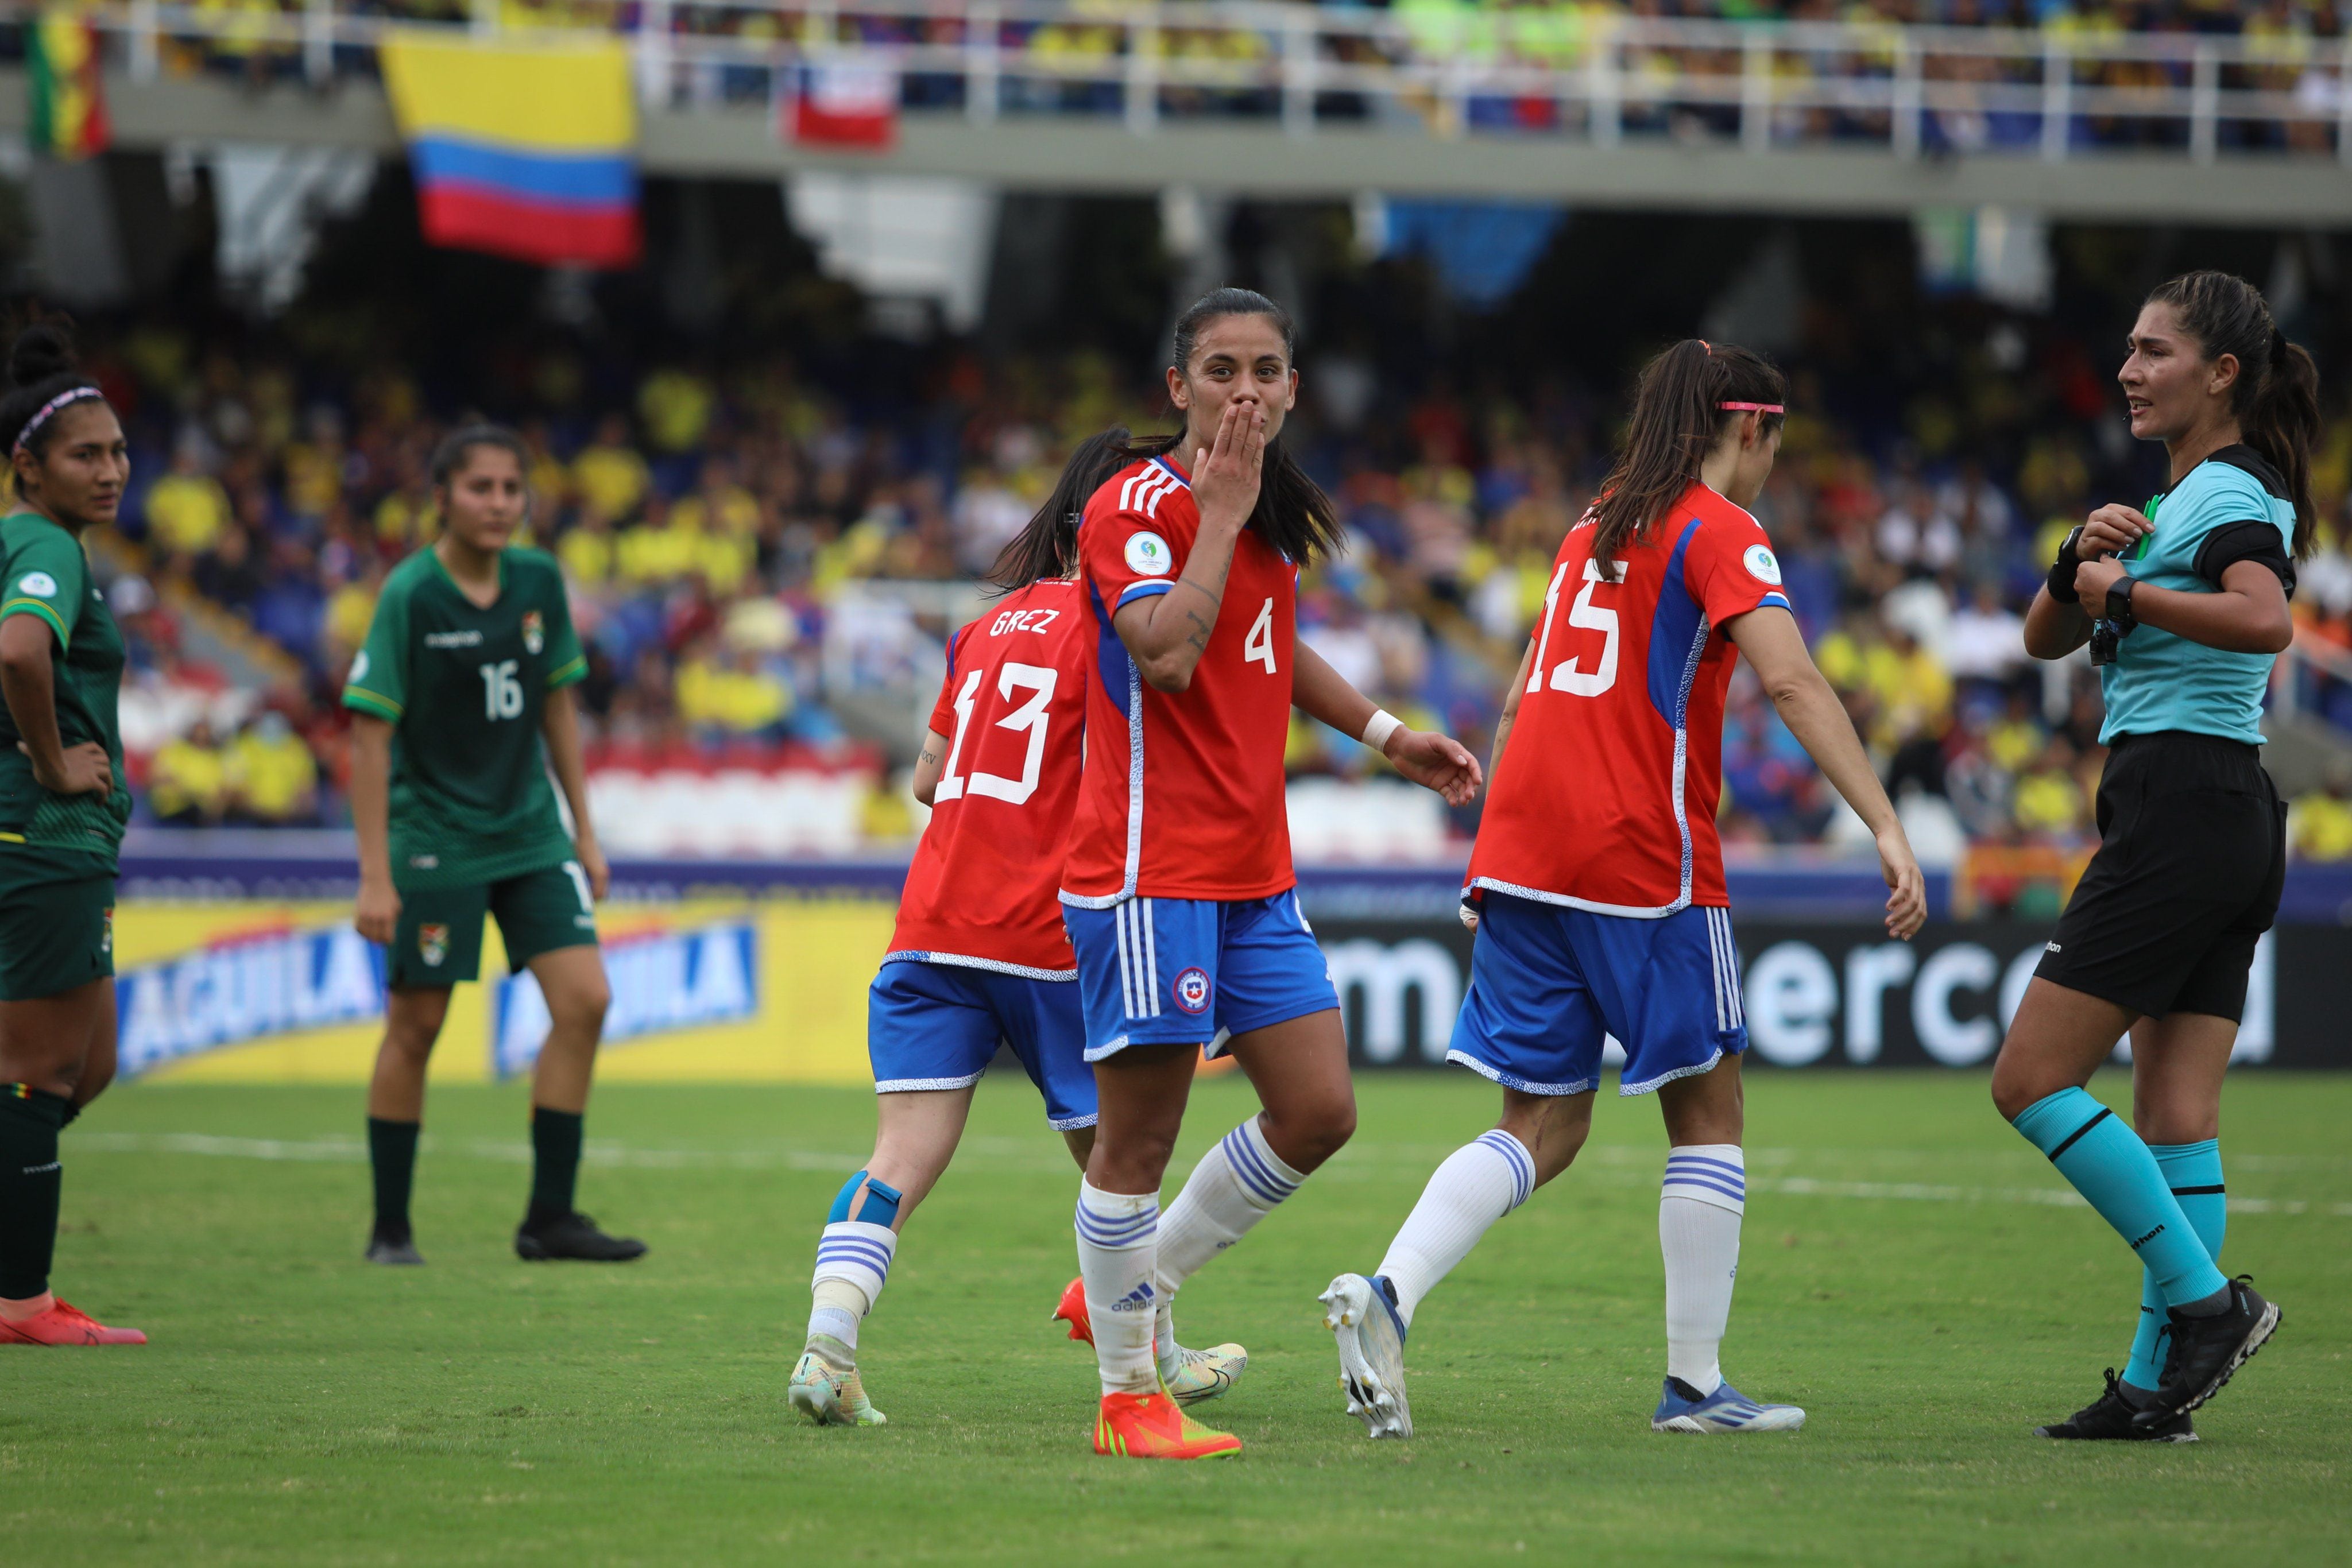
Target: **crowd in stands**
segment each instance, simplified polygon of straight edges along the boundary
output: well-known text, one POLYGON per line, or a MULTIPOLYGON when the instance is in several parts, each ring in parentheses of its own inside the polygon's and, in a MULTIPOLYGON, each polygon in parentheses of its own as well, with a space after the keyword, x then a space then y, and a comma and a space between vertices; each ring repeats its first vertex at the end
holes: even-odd
MULTIPOLYGON (((931 405, 863 417, 781 360, 723 373, 690 362, 647 367, 623 405, 581 413, 579 363, 551 350, 524 376, 546 405, 522 426, 532 454, 530 539, 562 561, 593 672, 582 689, 595 767, 780 768, 863 779, 868 808, 855 831, 886 840, 910 828, 887 778, 932 695, 943 634, 985 602, 974 580, 1047 489, 1069 444, 1111 421, 1161 429, 1153 403, 1093 353, 990 367, 970 352, 951 357, 931 405)), ((152 325, 103 343, 98 362, 134 437, 134 476, 121 530, 95 549, 133 653, 123 720, 146 821, 338 822, 345 757, 337 691, 389 565, 436 535, 425 457, 455 409, 432 409, 393 356, 346 385, 284 353, 235 354, 152 325)), ((1780 466, 1759 507, 1811 645, 1894 789, 1956 842, 2081 846, 2100 764, 2098 691, 2087 667, 2029 665, 2019 619, 2063 530, 2085 510, 2089 424, 2037 435, 2016 473, 1997 477, 1929 439, 1881 458, 1866 454, 1801 372, 1780 466)), ((1412 722, 1444 726, 1483 751, 1505 681, 1541 604, 1555 549, 1599 480, 1608 439, 1600 409, 1471 398, 1438 383, 1384 413, 1383 439, 1364 440, 1366 366, 1331 357, 1292 439, 1339 502, 1352 548, 1304 579, 1303 634, 1351 680, 1412 722)), ((1838 841, 1842 809, 1748 677, 1735 683, 1726 736, 1724 830, 1733 842, 1838 841)), ((2337 550, 2352 456, 2351 415, 2330 429, 2318 477, 2330 517, 2330 551, 2308 567, 2295 609, 2313 633, 2352 647, 2352 564, 2337 550)), ((2301 807, 2295 841, 2305 855, 2352 859, 2352 775, 2301 807)), ((1369 777, 1363 748, 1299 718, 1289 756, 1298 779, 1369 777)), ((2320 683, 2310 706, 2352 719, 2352 688, 2320 683)))

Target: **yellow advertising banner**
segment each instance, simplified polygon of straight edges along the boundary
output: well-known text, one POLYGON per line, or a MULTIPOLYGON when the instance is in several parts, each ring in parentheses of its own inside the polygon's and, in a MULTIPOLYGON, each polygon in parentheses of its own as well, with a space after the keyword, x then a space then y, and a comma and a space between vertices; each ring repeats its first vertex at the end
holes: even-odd
MULTIPOLYGON (((891 934, 895 910, 889 902, 847 898, 807 901, 697 900, 655 904, 606 904, 598 917, 613 994, 598 1076, 605 1082, 778 1082, 850 1084, 870 1082, 865 1039, 866 989, 891 934)), ((364 1082, 372 1069, 383 1003, 383 953, 352 932, 349 904, 251 901, 222 903, 124 903, 115 919, 120 1051, 123 1074, 179 1082, 364 1082)), ((434 1082, 482 1082, 528 1071, 545 1028, 545 1007, 528 974, 509 977, 494 920, 485 933, 481 982, 458 985, 429 1073, 434 1082)))

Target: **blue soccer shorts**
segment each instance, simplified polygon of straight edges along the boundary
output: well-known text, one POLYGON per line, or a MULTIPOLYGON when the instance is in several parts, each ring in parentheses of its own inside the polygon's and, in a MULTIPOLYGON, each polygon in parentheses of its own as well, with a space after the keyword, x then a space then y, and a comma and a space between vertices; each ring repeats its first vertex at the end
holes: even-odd
POLYGON ((1447 1056, 1512 1090, 1544 1095, 1573 1095, 1599 1087, 1605 1039, 1613 1035, 1625 1051, 1620 1094, 1646 1093, 1673 1080, 1706 1072, 1724 1056, 1747 1050, 1738 958, 1727 909, 1693 906, 1654 920, 1601 915, 1487 891, 1481 905, 1469 985, 1447 1056))
POLYGON ((1096 1087, 1084 1054, 1085 1032, 1077 984, 1073 980, 1044 980, 982 967, 908 959, 886 960, 869 989, 868 1047, 877 1093, 957 1089, 976 1083, 995 1056, 1000 1040, 1008 1043, 1045 1100, 1049 1124, 1059 1131, 1092 1126, 1097 1119, 1096 1087))
POLYGON ((1066 906, 1064 916, 1077 955, 1086 1022, 1087 1061, 1097 1062, 1132 1044, 1203 1044, 1216 1057, 1231 1037, 1339 1006, 1327 963, 1292 890, 1259 900, 1226 901, 1135 897, 1106 910, 1066 906))

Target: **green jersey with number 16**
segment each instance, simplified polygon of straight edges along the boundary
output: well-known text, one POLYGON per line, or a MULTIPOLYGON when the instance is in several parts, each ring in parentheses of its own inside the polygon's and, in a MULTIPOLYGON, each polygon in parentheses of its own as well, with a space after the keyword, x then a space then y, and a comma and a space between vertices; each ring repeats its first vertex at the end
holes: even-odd
POLYGON ((573 855, 546 770, 541 725, 548 692, 583 678, 586 662, 570 619, 562 573, 551 557, 536 549, 509 549, 500 553, 499 597, 486 609, 465 596, 430 547, 409 556, 388 574, 362 650, 353 661, 341 700, 348 708, 393 724, 389 852, 395 887, 423 889, 495 882, 562 863, 573 855))

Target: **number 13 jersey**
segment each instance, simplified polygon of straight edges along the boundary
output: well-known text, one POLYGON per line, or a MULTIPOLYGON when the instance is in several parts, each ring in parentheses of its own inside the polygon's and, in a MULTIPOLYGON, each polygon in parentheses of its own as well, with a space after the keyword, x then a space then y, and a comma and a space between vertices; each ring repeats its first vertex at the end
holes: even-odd
POLYGON ((1723 710, 1737 653, 1723 630, 1733 618, 1769 604, 1790 608, 1766 535, 1751 516, 1703 485, 1693 485, 1646 533, 1622 547, 1610 571, 1592 559, 1591 518, 1570 531, 1557 558, 1528 674, 1470 859, 1469 886, 1617 916, 1660 918, 1691 905, 1728 905, 1715 816, 1720 793, 1723 710))
POLYGON ((929 725, 949 747, 929 823, 910 863, 888 957, 986 968, 1038 978, 1074 977, 1076 964, 1055 896, 1079 784, 1087 643, 1081 623, 1079 587, 1070 580, 1045 580, 1005 596, 990 612, 957 632, 948 642, 948 672, 929 725))
POLYGON ((1084 784, 1061 889, 1064 903, 1104 909, 1134 895, 1238 902, 1271 896, 1293 886, 1283 764, 1293 691, 1297 568, 1253 530, 1241 533, 1211 632, 1186 692, 1165 694, 1146 684, 1118 634, 1113 619, 1123 607, 1166 594, 1161 613, 1213 613, 1206 596, 1177 585, 1200 529, 1200 516, 1185 474, 1165 456, 1128 466, 1097 489, 1087 506, 1077 536, 1090 649, 1084 784))

